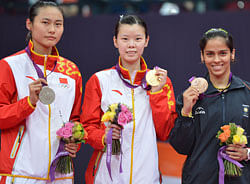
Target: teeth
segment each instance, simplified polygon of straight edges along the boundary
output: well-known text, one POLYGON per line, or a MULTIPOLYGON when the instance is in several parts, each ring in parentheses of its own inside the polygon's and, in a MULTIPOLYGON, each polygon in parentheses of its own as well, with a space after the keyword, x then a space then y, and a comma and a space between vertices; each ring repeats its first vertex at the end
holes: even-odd
POLYGON ((221 69, 223 67, 221 65, 217 65, 212 67, 216 70, 217 69, 221 69))

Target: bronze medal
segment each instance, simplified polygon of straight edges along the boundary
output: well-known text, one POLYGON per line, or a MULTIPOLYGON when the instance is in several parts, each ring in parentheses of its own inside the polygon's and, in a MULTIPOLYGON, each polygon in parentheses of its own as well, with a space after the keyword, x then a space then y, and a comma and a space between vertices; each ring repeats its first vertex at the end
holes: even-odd
POLYGON ((200 94, 205 92, 206 91, 208 87, 208 83, 207 83, 206 79, 205 79, 201 77, 196 77, 198 78, 194 78, 191 82, 191 86, 197 89, 200 94))

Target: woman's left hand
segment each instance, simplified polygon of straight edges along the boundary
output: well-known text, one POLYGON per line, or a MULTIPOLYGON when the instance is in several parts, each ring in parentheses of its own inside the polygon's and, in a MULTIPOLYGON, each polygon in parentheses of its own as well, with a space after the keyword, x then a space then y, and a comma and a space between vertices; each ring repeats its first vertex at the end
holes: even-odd
POLYGON ((69 156, 75 158, 76 157, 76 153, 78 148, 78 144, 74 143, 68 143, 66 144, 65 145, 65 150, 69 152, 69 156))
POLYGON ((226 151, 226 152, 229 156, 231 158, 238 161, 246 160, 248 158, 247 153, 247 149, 245 145, 237 144, 231 144, 227 146, 226 151))
POLYGON ((159 67, 155 67, 154 69, 156 70, 156 74, 155 75, 157 76, 159 83, 159 85, 157 86, 152 86, 151 88, 151 92, 156 92, 161 90, 165 84, 167 79, 167 70, 165 70, 159 67))

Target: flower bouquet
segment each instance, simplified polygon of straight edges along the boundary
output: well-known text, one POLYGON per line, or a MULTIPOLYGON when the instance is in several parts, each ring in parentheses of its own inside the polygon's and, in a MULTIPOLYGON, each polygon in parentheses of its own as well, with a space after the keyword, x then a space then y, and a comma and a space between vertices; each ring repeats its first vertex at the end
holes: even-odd
MULTIPOLYGON (((108 109, 103 115, 101 121, 104 122, 110 122, 110 123, 118 125, 122 127, 131 121, 132 121, 132 110, 125 105, 120 103, 115 103, 110 105, 109 105, 108 109)), ((121 144, 119 139, 113 139, 112 142, 112 154, 115 155, 119 155, 121 151, 121 144)))
POLYGON ((230 144, 247 144, 247 140, 246 135, 242 134, 244 133, 244 129, 234 123, 229 123, 229 125, 225 125, 220 128, 221 130, 218 131, 216 136, 219 140, 220 142, 219 144, 224 147, 221 147, 218 153, 218 158, 220 166, 220 171, 222 167, 222 171, 224 168, 224 174, 230 176, 241 176, 242 172, 241 166, 242 167, 243 167, 240 163, 235 160, 231 159, 225 152, 226 146, 230 144), (222 158, 224 159, 223 164, 221 164, 222 162, 222 158))
POLYGON ((64 150, 64 145, 68 143, 75 143, 77 144, 84 143, 87 138, 87 133, 84 129, 81 123, 77 122, 73 122, 69 121, 71 122, 64 123, 62 127, 56 132, 57 135, 60 139, 60 143, 56 156, 51 165, 50 172, 50 177, 52 182, 55 178, 55 172, 57 172, 63 174, 67 174, 72 172, 73 171, 73 167, 72 158, 70 157, 68 152, 64 150))
MULTIPOLYGON (((132 121, 132 110, 125 105, 120 103, 115 103, 110 105, 109 105, 108 109, 103 115, 101 121, 104 122, 108 122, 112 124, 115 124, 122 127, 131 121, 132 121)), ((122 171, 122 155, 121 144, 120 139, 112 139, 112 133, 113 129, 111 128, 108 133, 107 135, 106 150, 106 164, 108 169, 109 175, 112 181, 111 168, 111 155, 120 155, 121 158, 120 163, 120 174, 122 171)), ((122 134, 122 129, 121 131, 121 136, 122 134)))

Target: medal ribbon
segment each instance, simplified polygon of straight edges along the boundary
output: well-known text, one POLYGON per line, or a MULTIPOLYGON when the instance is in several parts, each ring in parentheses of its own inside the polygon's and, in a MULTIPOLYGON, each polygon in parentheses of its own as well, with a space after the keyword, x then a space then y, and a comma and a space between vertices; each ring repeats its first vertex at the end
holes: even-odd
POLYGON ((146 72, 142 80, 141 79, 141 84, 139 85, 134 85, 130 83, 123 78, 121 73, 121 69, 119 65, 119 63, 117 63, 115 67, 116 70, 119 76, 126 86, 130 88, 134 88, 132 89, 139 87, 140 85, 143 89, 148 90, 150 90, 151 87, 147 85, 146 78, 145 80, 147 71, 146 72))
MULTIPOLYGON (((111 164, 112 148, 112 134, 113 128, 111 128, 108 133, 107 136, 107 147, 106 152, 107 150, 106 157, 106 165, 108 169, 109 175, 111 179, 111 181, 113 181, 112 179, 111 168, 111 164)), ((122 142, 123 139, 121 138, 120 155, 121 153, 120 162, 120 171, 118 172, 122 173, 123 172, 122 167, 122 144, 123 140, 122 142)), ((122 129, 121 131, 121 136, 122 138, 122 129)))
POLYGON ((69 152, 64 150, 64 145, 65 145, 64 141, 60 140, 60 142, 58 150, 54 159, 52 163, 51 162, 50 170, 49 174, 51 182, 55 180, 55 172, 57 164, 58 161, 60 157, 67 156, 69 155, 69 152))
POLYGON ((122 145, 123 141, 122 134, 122 129, 121 131, 121 140, 120 153, 121 157, 120 158, 120 173, 122 173, 123 172, 122 167, 122 153, 123 155, 122 150, 122 145))
POLYGON ((108 169, 109 175, 111 179, 112 182, 113 180, 112 181, 111 168, 111 163, 112 147, 112 134, 113 128, 111 128, 108 133, 107 136, 107 147, 106 152, 107 150, 106 156, 107 154, 106 159, 106 165, 108 169))
MULTIPOLYGON (((232 80, 232 73, 230 72, 228 84, 227 82, 227 85, 228 87, 217 93, 210 95, 206 95, 203 93, 199 95, 199 99, 201 100, 206 97, 214 97, 219 95, 223 93, 225 89, 226 89, 230 86, 228 86, 231 82, 232 80)), ((190 83, 193 79, 194 80, 195 77, 194 76, 190 78, 189 81, 190 83)))
POLYGON ((217 159, 219 163, 219 184, 224 184, 224 168, 223 159, 227 160, 232 163, 236 165, 237 167, 242 168, 243 168, 243 165, 237 161, 230 158, 225 152, 226 146, 224 146, 220 148, 217 155, 217 159))
MULTIPOLYGON (((42 78, 46 80, 47 82, 47 79, 44 75, 44 74, 40 68, 38 66, 33 60, 31 56, 31 52, 29 48, 28 49, 28 45, 25 49, 25 50, 27 53, 32 62, 35 69, 39 78, 42 78)), ((56 61, 54 66, 52 70, 49 74, 50 74, 54 71, 57 64, 57 61, 56 61)), ((43 83, 42 83, 43 86, 47 85, 43 83)))

